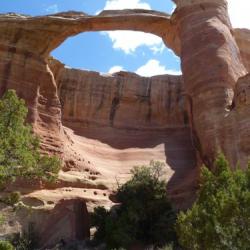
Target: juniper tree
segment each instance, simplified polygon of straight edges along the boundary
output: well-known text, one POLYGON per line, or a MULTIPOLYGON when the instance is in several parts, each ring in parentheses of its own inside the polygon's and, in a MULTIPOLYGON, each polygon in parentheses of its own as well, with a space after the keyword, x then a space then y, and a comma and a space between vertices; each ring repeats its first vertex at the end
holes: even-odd
POLYGON ((228 163, 223 155, 220 155, 216 161, 216 166, 215 171, 211 171, 205 167, 203 167, 201 175, 201 185, 197 200, 191 209, 186 212, 181 212, 178 217, 176 228, 180 243, 185 249, 200 250, 226 250, 230 249, 241 250, 245 250, 250 249, 250 165, 246 171, 239 169, 235 171, 231 170, 228 163))
POLYGON ((60 162, 58 158, 40 154, 39 147, 39 138, 32 133, 31 125, 26 124, 26 119, 28 110, 23 99, 18 98, 14 90, 8 90, 3 96, 0 101, 0 186, 4 187, 7 182, 14 181, 17 177, 37 179, 41 179, 47 181, 53 181, 56 179, 60 166, 60 162))

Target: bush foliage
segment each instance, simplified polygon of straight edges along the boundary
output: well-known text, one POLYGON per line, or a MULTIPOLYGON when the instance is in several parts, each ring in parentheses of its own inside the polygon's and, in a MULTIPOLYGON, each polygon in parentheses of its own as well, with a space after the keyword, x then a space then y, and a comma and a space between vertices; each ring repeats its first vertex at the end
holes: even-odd
POLYGON ((195 203, 191 209, 186 212, 182 212, 179 214, 176 228, 180 243, 185 249, 200 250, 224 250, 233 249, 237 250, 250 249, 250 167, 245 171, 238 169, 235 171, 231 170, 228 163, 225 159, 223 155, 220 155, 216 161, 216 166, 215 171, 212 172, 205 167, 202 169, 201 180, 201 185, 197 201, 195 203))
POLYGON ((29 179, 41 179, 45 181, 53 181, 56 179, 60 166, 60 162, 58 158, 41 155, 39 151, 39 139, 33 134, 30 126, 25 123, 28 111, 23 100, 18 98, 14 90, 8 90, 3 96, 0 102, 0 186, 4 187, 7 182, 13 181, 18 177, 29 179))
POLYGON ((104 241, 107 245, 108 249, 123 247, 127 249, 133 244, 137 242, 147 245, 163 246, 165 244, 169 242, 175 241, 174 223, 175 223, 176 216, 166 194, 166 182, 160 179, 162 172, 162 164, 158 162, 151 162, 149 168, 148 166, 136 167, 132 172, 132 178, 123 185, 118 188, 117 198, 121 205, 109 211, 108 211, 101 207, 96 208, 92 218, 93 224, 97 229, 95 236, 95 240, 104 241))
POLYGON ((14 248, 12 244, 10 242, 6 241, 0 240, 0 250, 14 250, 14 248))

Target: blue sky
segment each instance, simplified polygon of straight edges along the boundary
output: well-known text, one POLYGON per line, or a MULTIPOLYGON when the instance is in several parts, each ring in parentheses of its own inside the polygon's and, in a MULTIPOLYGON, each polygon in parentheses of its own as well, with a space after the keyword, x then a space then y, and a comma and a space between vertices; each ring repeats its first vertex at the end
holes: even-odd
MULTIPOLYGON (((51 54, 70 67, 97 71, 102 72, 113 72, 121 70, 131 71, 143 75, 148 76, 167 73, 172 74, 180 74, 180 59, 176 57, 172 51, 165 47, 161 39, 150 34, 135 32, 119 31, 113 32, 87 32, 68 39, 51 54)), ((40 1, 36 0, 0 0, 0 13, 13 12, 32 15, 46 15, 69 10, 81 11, 93 15, 104 9, 112 9, 137 8, 152 9, 162 11, 169 13, 173 11, 174 6, 171 0, 44 0, 40 1)), ((249 4, 247 0, 229 0, 230 13, 234 26, 250 28, 250 19, 246 10, 250 8, 249 4), (242 5, 239 5, 239 1, 242 1, 242 5)))

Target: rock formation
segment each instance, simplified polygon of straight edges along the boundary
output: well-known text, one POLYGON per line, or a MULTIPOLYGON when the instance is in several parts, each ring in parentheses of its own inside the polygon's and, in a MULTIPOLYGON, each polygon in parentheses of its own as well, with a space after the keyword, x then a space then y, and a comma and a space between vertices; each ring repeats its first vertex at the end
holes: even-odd
POLYGON ((228 145, 224 145, 224 139, 221 133, 221 128, 224 124, 223 120, 230 112, 229 108, 232 103, 233 97, 233 91, 238 78, 246 74, 246 70, 241 60, 240 52, 232 33, 232 29, 227 11, 227 4, 225 0, 209 1, 202 0, 196 1, 181 1, 176 1, 177 5, 173 18, 176 22, 179 30, 179 35, 181 43, 181 59, 185 90, 190 98, 190 115, 192 123, 192 129, 196 137, 196 141, 197 148, 201 155, 202 161, 211 166, 215 155, 218 150, 223 150, 229 158, 229 155, 226 149, 228 145))
POLYGON ((250 72, 250 30, 244 29, 235 29, 234 32, 234 36, 239 47, 241 53, 242 61, 244 64, 248 72, 250 72))
MULTIPOLYGON (((172 16, 161 12, 142 10, 105 11, 96 16, 91 16, 77 12, 66 12, 48 16, 32 17, 15 14, 0 15, 0 95, 8 88, 15 88, 20 97, 24 98, 29 108, 29 121, 42 140, 42 151, 60 155, 64 163, 58 182, 55 186, 34 188, 24 183, 18 183, 8 188, 9 192, 17 187, 22 193, 22 203, 33 208, 33 222, 44 220, 39 232, 44 236, 45 244, 52 244, 60 239, 81 239, 88 235, 88 213, 97 205, 109 207, 114 203, 110 197, 117 181, 122 182, 129 178, 129 170, 135 165, 148 163, 152 159, 166 161, 166 175, 169 195, 178 207, 185 207, 191 204, 194 194, 200 165, 204 163, 212 168, 214 158, 218 150, 224 151, 233 168, 238 161, 245 165, 250 155, 250 128, 249 124, 250 86, 250 31, 245 29, 233 29, 228 16, 226 0, 175 0, 177 7, 172 16), (166 45, 181 58, 183 76, 157 76, 149 78, 141 77, 133 73, 121 72, 111 75, 102 75, 98 73, 65 68, 64 65, 50 57, 50 52, 71 36, 88 31, 101 31, 103 30, 129 30, 149 32, 161 37, 166 45), (61 230, 54 238, 42 232, 55 229, 64 223, 66 217, 67 231, 61 230), (79 236, 79 224, 72 222, 85 219, 85 234, 79 236), (44 213, 49 211, 50 216, 45 220, 44 213)), ((20 215, 19 226, 27 227, 22 220, 26 216, 20 215)))

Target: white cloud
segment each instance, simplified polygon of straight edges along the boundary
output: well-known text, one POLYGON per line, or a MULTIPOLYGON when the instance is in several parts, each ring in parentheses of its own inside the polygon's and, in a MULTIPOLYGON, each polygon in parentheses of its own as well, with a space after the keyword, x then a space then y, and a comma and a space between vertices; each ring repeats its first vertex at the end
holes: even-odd
POLYGON ((55 4, 50 6, 46 9, 46 12, 51 13, 57 13, 59 11, 58 6, 59 5, 55 4))
POLYGON ((104 8, 106 10, 113 10, 130 9, 151 9, 150 5, 149 4, 144 2, 140 0, 107 0, 107 1, 104 8))
POLYGON ((119 65, 111 67, 108 73, 112 74, 118 72, 122 71, 125 69, 121 66, 117 66, 119 65))
MULTIPOLYGON (((133 53, 138 48, 142 46, 147 46, 155 53, 159 53, 162 51, 162 47, 165 48, 164 43, 163 45, 162 39, 154 35, 142 32, 126 31, 110 31, 101 33, 108 36, 111 40, 113 44, 114 49, 122 50, 124 53, 129 54, 133 53)), ((104 10, 110 10, 133 9, 146 9, 150 10, 151 6, 147 3, 143 2, 143 0, 108 0, 105 5, 104 10)))
POLYGON ((147 63, 136 70, 136 73, 142 76, 151 77, 149 76, 160 75, 168 74, 173 75, 180 75, 182 74, 181 71, 173 70, 172 69, 168 70, 164 65, 161 65, 159 61, 154 59, 152 59, 147 62, 147 63))
POLYGON ((151 34, 143 33, 145 32, 125 31, 113 31, 111 32, 102 32, 102 34, 108 35, 108 36, 111 40, 113 44, 113 48, 118 50, 122 50, 124 53, 129 54, 133 53, 138 48, 142 46, 148 46, 152 51, 156 53, 161 52, 164 45, 161 38, 151 34))
POLYGON ((249 15, 250 5, 250 1, 248 0, 228 0, 229 13, 232 23, 233 27, 238 28, 246 28, 250 29, 250 19, 249 15))
POLYGON ((150 47, 150 50, 154 53, 152 54, 162 53, 166 47, 165 46, 163 42, 157 46, 150 47))

